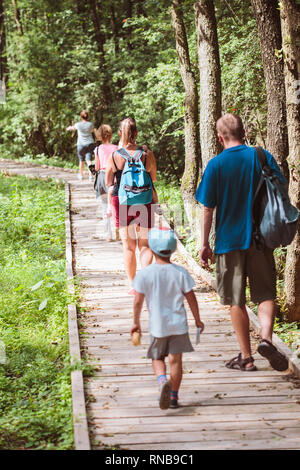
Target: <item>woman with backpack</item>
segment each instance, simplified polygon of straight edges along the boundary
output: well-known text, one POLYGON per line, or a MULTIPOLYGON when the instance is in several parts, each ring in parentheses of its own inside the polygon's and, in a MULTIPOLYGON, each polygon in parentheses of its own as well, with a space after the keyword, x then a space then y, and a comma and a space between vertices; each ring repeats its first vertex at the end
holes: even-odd
MULTIPOLYGON (((121 139, 123 147, 112 154, 107 161, 106 172, 106 185, 109 187, 113 185, 112 198, 112 209, 116 227, 119 231, 123 246, 125 269, 131 286, 131 284, 136 274, 137 265, 136 254, 136 248, 139 247, 140 257, 140 263, 142 268, 147 266, 152 263, 152 253, 148 245, 148 232, 154 225, 153 194, 153 186, 152 182, 156 180, 156 161, 153 153, 145 147, 137 147, 136 141, 138 132, 134 118, 127 118, 122 121, 121 130, 121 139)), ((131 287, 127 294, 134 295, 134 289, 131 287)))

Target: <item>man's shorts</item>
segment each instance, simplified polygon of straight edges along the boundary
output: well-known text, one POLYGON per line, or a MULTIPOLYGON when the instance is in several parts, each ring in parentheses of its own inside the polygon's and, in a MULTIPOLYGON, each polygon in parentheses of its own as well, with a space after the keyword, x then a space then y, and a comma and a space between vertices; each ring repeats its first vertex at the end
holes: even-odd
POLYGON ((260 304, 262 302, 268 300, 274 300, 276 297, 276 268, 272 249, 266 248, 263 250, 257 250, 255 246, 251 246, 248 250, 238 250, 216 256, 217 284, 217 290, 220 297, 220 302, 225 305, 236 305, 243 307, 246 303, 246 282, 248 277, 251 297, 252 302, 260 304))
POLYGON ((147 354, 147 358, 157 360, 162 360, 170 354, 180 354, 186 352, 190 352, 194 351, 193 347, 190 340, 188 332, 184 334, 168 336, 166 337, 157 338, 150 336, 150 346, 147 354))
POLYGON ((152 204, 140 205, 126 206, 128 205, 120 205, 118 196, 113 196, 111 202, 113 209, 116 227, 127 227, 131 225, 135 224, 140 227, 150 229, 154 227, 155 218, 154 207, 156 207, 152 204))

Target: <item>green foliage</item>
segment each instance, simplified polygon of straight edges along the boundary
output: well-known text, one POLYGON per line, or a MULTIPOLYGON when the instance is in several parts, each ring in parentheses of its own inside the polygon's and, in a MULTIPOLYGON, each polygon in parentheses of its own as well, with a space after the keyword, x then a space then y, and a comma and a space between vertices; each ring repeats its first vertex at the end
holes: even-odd
MULTIPOLYGON (((0 107, 1 128, 0 133, 0 156, 15 158, 43 156, 76 164, 76 137, 65 131, 67 126, 78 121, 80 111, 84 108, 89 108, 95 127, 104 122, 112 125, 114 132, 113 142, 119 141, 117 131, 120 120, 127 116, 135 116, 139 130, 138 143, 147 143, 156 155, 159 169, 169 181, 179 183, 184 167, 184 94, 169 11, 170 1, 157 2, 153 0, 132 3, 132 12, 128 10, 128 3, 104 0, 96 2, 101 44, 97 44, 97 37, 89 2, 82 2, 38 0, 18 0, 23 34, 17 31, 11 2, 6 2, 9 73, 7 99, 7 104, 0 107)), ((264 114, 266 110, 264 81, 255 21, 252 13, 250 0, 233 2, 216 0, 223 87, 223 110, 236 110, 244 117, 250 142, 257 137, 263 141, 265 134, 264 114)), ((187 32, 192 68, 197 80, 199 76, 197 54, 197 46, 193 2, 188 0, 183 3, 184 18, 187 32)))
POLYGON ((253 14, 250 0, 231 2, 224 0, 216 1, 222 75, 223 110, 229 112, 234 112, 242 117, 245 125, 247 137, 250 144, 254 144, 258 139, 263 145, 266 135, 266 113, 267 109, 265 84, 256 21, 253 14))
POLYGON ((7 362, 0 366, 0 449, 38 448, 45 449, 71 449, 73 445, 70 373, 68 350, 67 306, 70 300, 66 287, 65 261, 64 256, 65 237, 64 220, 65 199, 63 187, 51 181, 42 182, 23 178, 7 178, 0 176, 0 329, 0 340, 5 343, 7 362))

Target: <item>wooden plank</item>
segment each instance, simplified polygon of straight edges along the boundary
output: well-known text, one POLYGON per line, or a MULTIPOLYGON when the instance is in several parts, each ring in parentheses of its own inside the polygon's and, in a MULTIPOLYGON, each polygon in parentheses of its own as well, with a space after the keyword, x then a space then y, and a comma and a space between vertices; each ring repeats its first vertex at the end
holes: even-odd
POLYGON ((248 430, 258 430, 263 433, 267 429, 276 430, 280 431, 287 428, 291 429, 296 437, 299 435, 300 427, 300 422, 296 419, 280 419, 264 421, 251 420, 227 421, 220 422, 218 421, 212 421, 208 422, 204 420, 192 421, 187 418, 182 418, 179 423, 175 421, 171 423, 168 417, 168 422, 157 419, 153 422, 133 422, 133 420, 119 420, 95 418, 89 418, 89 425, 94 434, 112 434, 116 435, 121 434, 147 434, 148 432, 157 434, 170 432, 170 424, 172 427, 172 432, 195 432, 218 431, 224 433, 228 431, 237 430, 241 431, 248 430))
POLYGON ((155 399, 148 406, 144 407, 136 407, 133 402, 129 406, 122 405, 122 407, 111 408, 107 408, 96 403, 88 403, 87 408, 94 413, 101 413, 101 418, 129 418, 138 417, 161 416, 167 417, 170 415, 175 415, 179 420, 182 415, 194 417, 198 414, 208 417, 212 415, 222 415, 223 413, 228 417, 229 414, 232 420, 233 416, 237 416, 241 414, 253 414, 256 418, 260 418, 265 413, 294 413, 294 417, 299 417, 299 405, 292 403, 285 403, 284 401, 280 403, 255 403, 255 408, 253 403, 231 403, 227 406, 221 405, 219 401, 212 405, 212 404, 204 406, 199 405, 193 406, 184 406, 178 409, 160 410, 155 404, 155 399))
MULTIPOLYGON (((228 441, 224 441, 220 442, 216 441, 211 441, 187 443, 148 444, 143 444, 137 443, 130 445, 122 446, 119 450, 159 450, 163 451, 178 450, 188 451, 199 450, 298 450, 300 447, 300 439, 295 438, 293 439, 277 439, 274 435, 274 439, 262 440, 264 441, 255 440, 246 442, 242 440, 228 441)), ((99 445, 95 445, 94 450, 103 449, 104 444, 99 443, 99 445)))
MULTIPOLYGON (((296 428, 285 428, 281 427, 280 430, 265 427, 263 430, 255 429, 250 429, 226 430, 225 433, 223 429, 217 430, 208 430, 204 428, 193 431, 171 431, 150 432, 150 431, 142 433, 143 444, 169 444, 180 444, 189 443, 192 448, 194 443, 201 442, 203 444, 207 441, 221 442, 226 443, 226 441, 241 441, 245 442, 249 441, 280 440, 295 439, 296 428)), ((111 435, 107 436, 94 426, 93 431, 93 435, 99 437, 104 444, 109 446, 122 445, 120 446, 135 445, 140 439, 140 434, 134 433, 111 435)), ((300 436, 297 441, 300 443, 300 436)))
POLYGON ((170 430, 174 426, 180 425, 185 426, 186 423, 193 423, 196 425, 200 424, 204 427, 213 426, 230 426, 236 423, 242 427, 246 425, 253 423, 258 427, 268 425, 273 422, 278 424, 278 428, 281 427, 281 422, 286 421, 294 421, 299 423, 299 418, 295 420, 295 411, 287 412, 286 408, 282 411, 261 411, 252 413, 251 410, 247 412, 233 413, 219 413, 207 415, 205 412, 193 415, 189 414, 184 414, 186 410, 181 410, 180 416, 176 413, 169 414, 170 412, 166 415, 162 413, 153 411, 149 416, 143 416, 117 417, 110 416, 108 417, 102 416, 99 410, 88 409, 89 423, 99 423, 105 426, 111 426, 110 430, 115 426, 120 425, 127 427, 140 425, 147 429, 155 425, 159 426, 164 425, 168 425, 170 430))
MULTIPOLYGON (((287 384, 279 384, 276 382, 271 384, 265 383, 259 385, 246 383, 232 384, 214 384, 200 383, 193 380, 188 381, 184 381, 180 389, 180 396, 190 400, 194 393, 198 397, 205 396, 209 393, 213 393, 222 397, 226 396, 235 397, 245 397, 250 396, 254 397, 273 396, 285 396, 300 397, 300 388, 293 389, 287 384)), ((132 386, 132 382, 124 382, 117 386, 113 383, 107 384, 96 382, 85 381, 85 389, 87 393, 97 392, 98 396, 107 395, 108 392, 112 392, 120 397, 127 396, 134 397, 139 396, 142 390, 143 394, 152 394, 157 392, 157 388, 154 381, 143 381, 142 386, 132 386)))

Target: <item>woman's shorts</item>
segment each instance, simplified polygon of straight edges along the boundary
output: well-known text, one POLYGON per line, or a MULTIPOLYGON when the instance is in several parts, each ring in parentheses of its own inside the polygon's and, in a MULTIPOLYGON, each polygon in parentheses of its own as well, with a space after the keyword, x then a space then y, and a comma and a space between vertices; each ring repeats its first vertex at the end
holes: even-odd
POLYGON ((217 290, 220 297, 220 302, 225 305, 238 306, 243 307, 246 302, 246 285, 247 277, 249 280, 250 292, 252 302, 259 304, 267 300, 274 300, 276 297, 276 268, 272 250, 268 248, 261 250, 257 250, 255 246, 251 246, 248 250, 238 250, 216 256, 217 286, 217 290))
POLYGON ((89 144, 87 145, 78 145, 77 148, 77 153, 78 157, 81 162, 86 160, 88 163, 88 161, 91 162, 92 160, 92 153, 88 150, 89 146, 89 144))
POLYGON ((115 224, 117 228, 122 227, 127 227, 134 224, 141 227, 150 229, 154 227, 155 218, 155 214, 154 210, 155 206, 154 204, 140 205, 126 206, 128 205, 120 205, 118 196, 113 196, 111 202, 113 210, 115 220, 115 224))
POLYGON ((150 346, 147 354, 147 358, 157 360, 162 360, 170 354, 179 354, 187 352, 193 352, 194 350, 189 337, 188 333, 180 335, 175 335, 159 338, 157 338, 150 336, 150 346))

